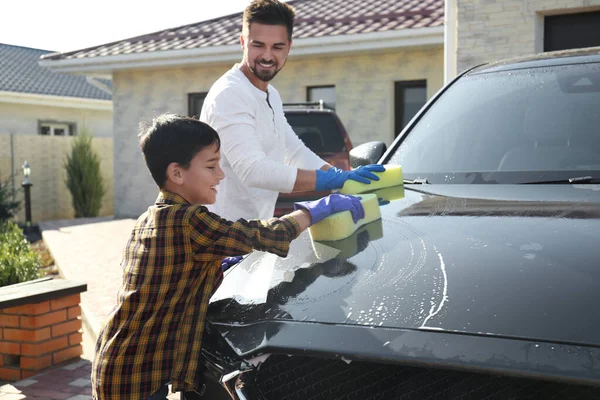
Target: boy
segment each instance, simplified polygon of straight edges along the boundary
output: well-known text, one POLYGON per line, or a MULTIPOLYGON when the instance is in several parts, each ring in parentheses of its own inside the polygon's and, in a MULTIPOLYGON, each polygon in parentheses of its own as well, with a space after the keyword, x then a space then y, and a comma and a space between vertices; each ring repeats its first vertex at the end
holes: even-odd
POLYGON ((249 253, 254 249, 271 252, 283 257, 287 255, 290 242, 311 224, 335 212, 350 210, 355 220, 365 216, 358 197, 334 195, 312 202, 297 203, 297 210, 279 219, 230 222, 210 212, 201 204, 213 204, 216 198, 216 186, 225 177, 219 165, 220 138, 211 127, 195 119, 174 115, 160 115, 140 135, 140 144, 147 166, 160 191, 156 203, 140 216, 124 250, 122 265, 124 272, 118 303, 100 332, 92 372, 93 398, 100 400, 166 399, 168 382, 172 383, 173 391, 194 391, 193 384, 200 358, 201 338, 210 297, 221 280, 221 261, 226 257, 249 253))

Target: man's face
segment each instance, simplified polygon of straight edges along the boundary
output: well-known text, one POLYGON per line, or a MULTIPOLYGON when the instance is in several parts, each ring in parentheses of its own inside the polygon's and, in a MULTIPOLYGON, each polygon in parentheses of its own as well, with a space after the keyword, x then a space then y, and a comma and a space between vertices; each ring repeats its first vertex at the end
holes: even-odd
POLYGON ((243 59, 243 63, 260 81, 267 82, 271 81, 282 68, 283 68, 291 47, 291 43, 288 38, 287 28, 282 25, 268 25, 256 23, 251 23, 247 38, 242 35, 241 40, 244 55, 243 59))

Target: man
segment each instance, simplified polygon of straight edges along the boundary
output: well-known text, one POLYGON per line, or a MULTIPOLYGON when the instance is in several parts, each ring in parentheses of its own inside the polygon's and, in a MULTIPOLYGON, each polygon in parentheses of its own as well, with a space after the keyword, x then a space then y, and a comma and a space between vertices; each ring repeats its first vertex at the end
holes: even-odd
POLYGON ((244 10, 242 32, 240 39, 244 59, 217 80, 208 93, 201 112, 200 120, 207 123, 217 131, 221 139, 221 166, 227 177, 219 184, 216 204, 209 209, 230 220, 245 219, 267 219, 273 216, 278 193, 315 190, 323 191, 341 188, 346 180, 350 179, 365 183, 379 179, 373 172, 383 171, 384 167, 380 165, 369 165, 350 171, 344 171, 331 166, 307 148, 294 132, 285 118, 279 93, 269 83, 283 67, 290 51, 295 11, 290 5, 274 0, 255 0, 244 10))

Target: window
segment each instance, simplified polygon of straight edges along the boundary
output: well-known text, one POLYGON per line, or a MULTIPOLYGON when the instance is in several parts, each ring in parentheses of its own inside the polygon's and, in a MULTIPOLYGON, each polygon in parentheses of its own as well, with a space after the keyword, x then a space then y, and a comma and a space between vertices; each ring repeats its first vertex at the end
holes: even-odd
POLYGON ((396 137, 426 102, 427 100, 426 85, 426 81, 404 81, 395 83, 395 135, 396 137))
POLYGON ((39 135, 56 136, 73 136, 75 133, 75 124, 66 122, 49 122, 39 121, 39 135))
POLYGON ((544 51, 564 50, 568 49, 600 46, 600 12, 589 12, 585 13, 571 14, 564 15, 546 16, 544 20, 544 51))
POLYGON ((206 92, 199 93, 188 93, 188 116, 192 117, 199 118, 204 101, 208 93, 206 92))
POLYGON ((324 107, 335 110, 336 104, 336 100, 335 87, 333 84, 328 86, 315 86, 307 88, 307 101, 312 102, 316 102, 323 99, 324 107))

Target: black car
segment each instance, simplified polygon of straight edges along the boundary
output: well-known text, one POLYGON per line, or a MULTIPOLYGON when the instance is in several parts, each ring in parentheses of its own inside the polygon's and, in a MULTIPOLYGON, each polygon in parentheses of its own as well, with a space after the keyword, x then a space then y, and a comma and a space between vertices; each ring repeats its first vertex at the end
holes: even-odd
POLYGON ((229 271, 211 302, 203 353, 208 371, 206 376, 215 398, 284 400, 289 399, 600 399, 600 150, 600 48, 546 54, 483 65, 463 73, 433 97, 386 151, 380 142, 356 147, 350 154, 353 165, 372 162, 403 165, 405 185, 377 193, 391 202, 381 206, 382 219, 364 226, 348 239, 327 243, 312 243, 307 231, 294 241, 287 259, 256 251, 229 271))

